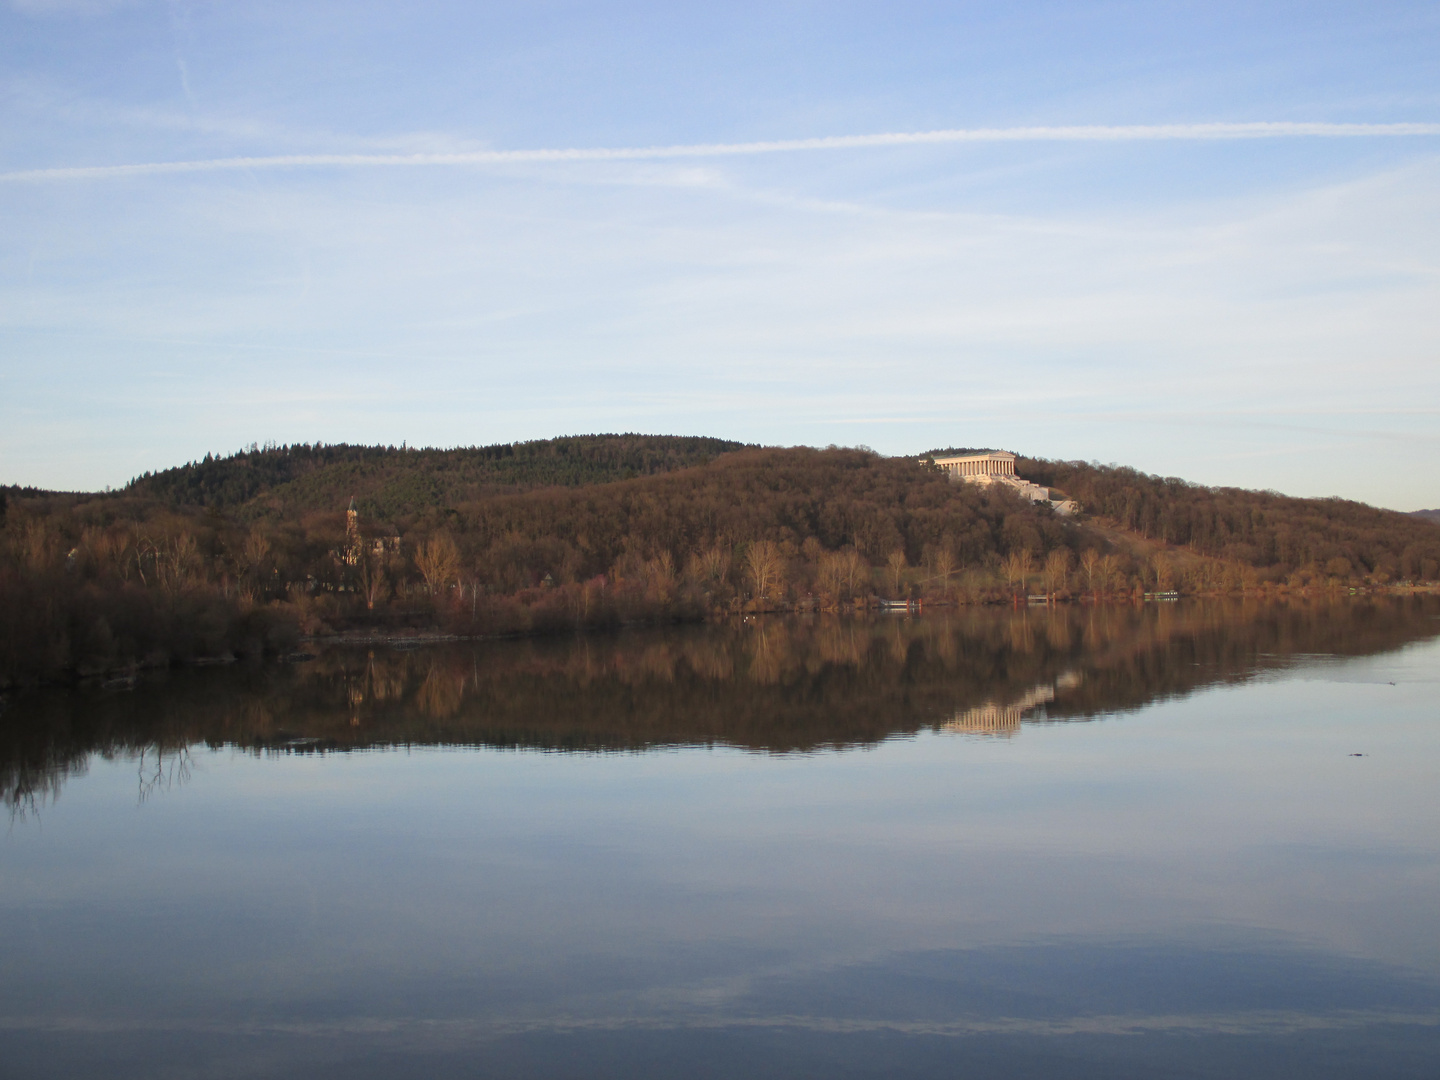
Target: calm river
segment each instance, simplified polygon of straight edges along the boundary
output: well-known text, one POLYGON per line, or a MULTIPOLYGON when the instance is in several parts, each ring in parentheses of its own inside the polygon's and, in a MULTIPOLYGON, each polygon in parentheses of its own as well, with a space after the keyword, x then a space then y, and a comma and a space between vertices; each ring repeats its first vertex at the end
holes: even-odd
POLYGON ((1440 1074, 1440 602, 1397 598, 1262 606, 1191 603, 951 613, 912 619, 780 619, 571 639, 398 649, 333 648, 293 663, 189 670, 142 678, 133 689, 11 693, 0 708, 0 785, 9 813, 0 851, 0 1072, 4 1077, 1227 1077, 1435 1077, 1440 1074))

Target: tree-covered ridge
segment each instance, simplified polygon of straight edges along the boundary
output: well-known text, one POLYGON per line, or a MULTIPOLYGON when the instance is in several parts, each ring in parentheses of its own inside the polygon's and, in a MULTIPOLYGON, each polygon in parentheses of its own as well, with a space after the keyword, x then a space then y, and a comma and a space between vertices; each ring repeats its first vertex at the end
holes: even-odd
POLYGON ((1145 474, 1131 468, 1022 458, 1016 468, 1026 479, 1061 489, 1093 515, 1102 515, 1144 539, 1185 547, 1197 554, 1228 561, 1258 570, 1262 580, 1282 581, 1299 572, 1339 580, 1367 578, 1383 583, 1398 579, 1433 580, 1440 575, 1440 537, 1430 520, 1338 498, 1303 499, 1270 492, 1198 485, 1176 478, 1145 474))
MULTIPOLYGON (((799 608, 836 610, 911 599, 933 604, 1019 603, 1040 592, 1051 600, 1138 601, 1153 593, 1221 594, 1370 588, 1440 578, 1440 532, 1427 520, 1353 503, 1204 487, 1116 468, 1021 459, 1017 472, 1078 499, 1086 513, 1069 519, 1007 487, 958 483, 917 457, 887 458, 864 449, 744 448, 687 468, 663 468, 735 443, 615 436, 462 452, 387 450, 375 462, 375 487, 363 488, 373 448, 302 448, 301 454, 335 459, 233 506, 204 501, 204 485, 187 501, 138 490, 89 496, 11 492, 0 528, 0 685, 174 660, 283 651, 304 635, 409 626, 469 635, 518 634, 799 608), (578 485, 470 482, 476 476, 585 477, 638 468, 652 474, 578 485), (353 490, 363 508, 353 531, 344 511, 353 490), (394 498, 388 517, 363 509, 381 499, 394 498)), ((280 451, 253 451, 278 476, 285 467, 280 451)), ((176 476, 204 478, 205 464, 176 476)), ((225 494, 223 469, 210 496, 225 494)))
POLYGON ((995 452, 995 448, 953 447, 947 447, 930 450, 919 456, 921 460, 932 460, 940 458, 968 456, 995 452))
POLYGON ((1440 508, 1435 509, 1425 509, 1410 512, 1410 516, 1435 523, 1440 525, 1440 508))
POLYGON ((744 447, 742 442, 705 437, 603 434, 453 449, 325 444, 256 447, 139 477, 124 489, 125 494, 154 498, 175 507, 193 506, 229 509, 248 507, 250 517, 332 507, 356 495, 362 513, 387 519, 440 506, 452 506, 490 493, 548 487, 576 487, 656 474, 707 463, 719 455, 744 447))
POLYGON ((474 562, 497 587, 516 588, 549 575, 556 582, 582 580, 617 569, 638 573, 642 563, 664 559, 680 573, 696 558, 720 548, 740 559, 758 542, 772 545, 785 582, 810 587, 826 555, 852 550, 868 569, 897 556, 906 567, 930 566, 940 559, 946 575, 968 566, 996 563, 1004 554, 1023 549, 1041 557, 1058 547, 1081 544, 1073 525, 1005 490, 955 484, 938 471, 909 458, 886 458, 866 450, 793 448, 753 449, 729 455, 703 469, 649 478, 635 483, 573 490, 546 490, 489 498, 461 506, 449 526, 464 561, 474 562))

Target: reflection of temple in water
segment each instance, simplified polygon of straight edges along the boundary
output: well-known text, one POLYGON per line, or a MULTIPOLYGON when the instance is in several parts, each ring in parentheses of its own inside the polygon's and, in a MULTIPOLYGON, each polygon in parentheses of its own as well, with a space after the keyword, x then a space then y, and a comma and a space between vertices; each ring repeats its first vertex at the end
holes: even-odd
POLYGON ((960 711, 950 720, 940 725, 940 730, 951 733, 994 735, 1008 738, 1017 732, 1026 714, 1056 699, 1056 689, 1069 689, 1079 685, 1082 677, 1076 672, 1069 672, 1056 679, 1054 683, 1043 683, 1033 687, 1018 699, 1008 703, 992 702, 960 711))

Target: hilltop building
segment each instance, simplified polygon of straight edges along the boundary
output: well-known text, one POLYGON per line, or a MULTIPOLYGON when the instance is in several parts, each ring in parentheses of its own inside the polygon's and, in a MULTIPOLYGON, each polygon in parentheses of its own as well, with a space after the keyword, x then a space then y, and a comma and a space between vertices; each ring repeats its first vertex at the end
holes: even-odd
POLYGON ((1078 505, 1071 500, 1052 500, 1049 488, 1031 482, 1017 476, 1015 470, 1016 455, 1007 451, 988 451, 952 457, 938 457, 933 459, 934 464, 945 472, 954 481, 982 485, 1003 484, 1033 502, 1049 502, 1058 514, 1069 515, 1078 511, 1078 505))

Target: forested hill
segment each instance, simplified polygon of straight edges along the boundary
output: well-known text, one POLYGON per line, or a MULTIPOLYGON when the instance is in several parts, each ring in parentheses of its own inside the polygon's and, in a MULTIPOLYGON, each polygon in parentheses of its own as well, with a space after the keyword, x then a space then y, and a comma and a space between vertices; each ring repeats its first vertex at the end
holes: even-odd
POLYGON ((1266 492, 1207 487, 1121 468, 1021 458, 1016 472, 1080 502, 1079 516, 1062 516, 1047 502, 1030 504, 1008 486, 959 484, 915 457, 884 457, 864 449, 750 448, 719 440, 616 435, 449 451, 342 446, 259 449, 138 479, 126 492, 83 495, 5 489, 0 507, 0 684, 127 668, 144 661, 290 651, 300 633, 407 626, 467 635, 528 633, 786 609, 870 606, 877 598, 952 603, 1017 602, 1039 591, 1056 600, 1138 600, 1148 593, 1287 595, 1440 582, 1440 528, 1423 518, 1337 499, 1297 499, 1266 492), (352 492, 362 503, 357 533, 349 531, 344 508, 352 492))
POLYGON ((1402 513, 1338 498, 1310 499, 1285 496, 1274 492, 1203 486, 1172 477, 1151 476, 1130 468, 1021 458, 1016 471, 1025 478, 1051 487, 1080 502, 1087 514, 1102 516, 1142 539, 1184 547, 1197 554, 1255 568, 1263 580, 1284 581, 1296 572, 1338 580, 1435 580, 1440 573, 1440 532, 1426 516, 1402 513))
POLYGON ((156 499, 176 507, 248 508, 258 515, 342 507, 355 495, 365 515, 387 518, 468 502, 487 495, 546 487, 577 487, 658 474, 707 463, 721 454, 743 448, 743 442, 706 437, 603 434, 454 449, 421 449, 387 446, 304 444, 249 449, 226 457, 213 457, 135 479, 124 493, 156 499))

